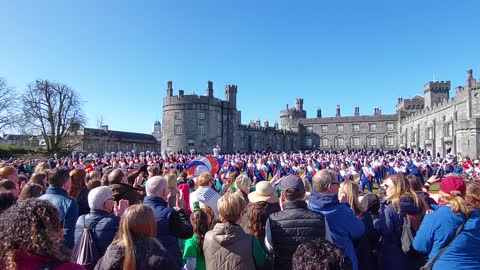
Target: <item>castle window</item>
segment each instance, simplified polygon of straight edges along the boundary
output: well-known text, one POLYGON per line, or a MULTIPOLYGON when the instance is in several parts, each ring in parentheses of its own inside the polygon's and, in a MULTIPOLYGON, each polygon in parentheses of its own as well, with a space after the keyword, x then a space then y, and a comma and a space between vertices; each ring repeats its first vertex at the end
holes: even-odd
POLYGON ((324 147, 329 147, 327 146, 329 145, 328 138, 322 138, 321 141, 321 146, 324 147))
POLYGON ((360 130, 360 125, 358 124, 353 124, 353 132, 359 132, 360 130))
POLYGON ((328 131, 328 126, 326 125, 322 125, 321 128, 321 132, 323 133, 327 133, 328 131))
POLYGON ((307 134, 312 134, 313 132, 313 127, 311 126, 307 126, 306 129, 307 134))
POLYGON ((217 121, 220 122, 221 120, 221 116, 222 115, 218 114, 216 116, 217 121))
POLYGON ((386 139, 386 144, 389 146, 393 146, 394 144, 394 137, 392 136, 387 136, 386 139))
POLYGON ((453 124, 454 123, 450 122, 446 125, 446 136, 453 136, 453 124))
POLYGON ((194 141, 195 140, 191 139, 189 140, 188 141, 188 145, 190 146, 194 146, 194 141))
POLYGON ((204 120, 205 118, 205 113, 204 112, 200 112, 199 114, 199 118, 200 120, 204 120))
POLYGON ((182 119, 182 112, 175 112, 175 119, 178 120, 182 119))
POLYGON ((377 129, 377 128, 376 124, 371 124, 369 125, 370 131, 376 131, 377 129))
POLYGON ((352 137, 351 139, 353 147, 354 146, 359 146, 360 144, 360 138, 358 137, 352 137))
POLYGON ((376 146, 377 144, 377 138, 375 137, 369 137, 367 140, 368 146, 376 146))
POLYGON ((344 131, 344 126, 342 125, 337 125, 337 132, 339 133, 343 133, 344 131))
POLYGON ((394 129, 394 124, 392 123, 387 123, 387 131, 393 131, 394 129))
POLYGON ((172 147, 172 139, 168 139, 167 142, 167 147, 172 147))
POLYGON ((217 136, 221 136, 222 135, 222 131, 221 127, 217 127, 217 136))
POLYGON ((340 146, 338 147, 344 146, 345 142, 344 143, 344 138, 342 137, 338 137, 340 138, 335 138, 335 146, 340 146))
POLYGON ((306 145, 307 147, 311 147, 312 145, 312 139, 311 138, 307 138, 306 141, 306 145))
POLYGON ((181 135, 182 133, 182 126, 179 125, 175 125, 174 128, 174 134, 177 135, 181 135))
POLYGON ((432 129, 431 127, 427 129, 427 139, 432 140, 433 138, 433 127, 432 129))
POLYGON ((197 128, 200 128, 198 129, 199 131, 200 136, 201 135, 205 135, 205 127, 201 125, 197 128))

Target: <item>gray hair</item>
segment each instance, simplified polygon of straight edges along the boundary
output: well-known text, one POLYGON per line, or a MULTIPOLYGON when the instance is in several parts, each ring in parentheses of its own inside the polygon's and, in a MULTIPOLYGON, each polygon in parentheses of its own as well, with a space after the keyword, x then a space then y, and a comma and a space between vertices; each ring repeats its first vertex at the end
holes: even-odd
POLYGON ((160 189, 161 191, 167 187, 167 182, 165 178, 161 176, 155 176, 153 177, 152 177, 147 180, 145 188, 146 188, 146 192, 147 196, 157 196, 157 195, 160 189))
POLYGON ((336 175, 333 171, 325 169, 323 169, 316 173, 312 179, 313 190, 319 193, 323 191, 327 188, 329 184, 334 183, 336 180, 336 175))
POLYGON ((90 209, 96 209, 103 210, 104 205, 107 200, 112 198, 113 193, 111 188, 107 186, 100 186, 89 191, 88 196, 88 204, 90 209))

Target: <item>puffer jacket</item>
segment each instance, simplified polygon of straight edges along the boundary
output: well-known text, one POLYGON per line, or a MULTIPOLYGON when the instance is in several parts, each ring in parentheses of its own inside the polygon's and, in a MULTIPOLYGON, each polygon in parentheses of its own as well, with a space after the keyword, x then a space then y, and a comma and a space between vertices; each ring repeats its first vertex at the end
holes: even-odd
POLYGON ((247 270, 256 269, 255 263, 252 250, 252 246, 253 236, 244 232, 244 231, 240 225, 228 223, 217 223, 214 228, 205 235, 205 238, 203 248, 207 270, 247 270))
MULTIPOLYGON (((175 270, 179 268, 173 261, 161 243, 156 238, 145 237, 147 238, 140 238, 133 241, 136 259, 136 269, 140 270, 149 269, 169 269, 175 270)), ((95 267, 95 270, 122 270, 125 256, 124 247, 117 245, 110 245, 107 250, 104 256, 100 258, 95 267)))
POLYGON ((95 244, 100 254, 104 254, 107 248, 113 240, 115 235, 118 231, 120 218, 112 214, 102 210, 96 209, 92 209, 89 214, 83 215, 79 217, 76 224, 75 235, 75 242, 78 240, 84 229, 84 226, 89 227, 92 223, 97 222, 92 228, 92 235, 95 244))
POLYGON ((64 236, 67 247, 73 248, 74 244, 74 234, 76 222, 78 217, 79 207, 77 201, 69 197, 67 193, 64 189, 56 187, 49 187, 44 195, 40 196, 39 199, 43 200, 48 201, 54 205, 59 210, 60 218, 64 223, 64 236))

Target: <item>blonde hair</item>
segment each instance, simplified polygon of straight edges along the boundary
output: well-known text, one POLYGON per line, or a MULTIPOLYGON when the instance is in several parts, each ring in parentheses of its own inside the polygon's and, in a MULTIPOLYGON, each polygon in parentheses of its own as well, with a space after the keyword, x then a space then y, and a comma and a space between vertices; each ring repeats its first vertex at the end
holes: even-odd
POLYGON ((358 198, 359 198, 359 185, 356 183, 352 181, 344 181, 340 184, 338 194, 341 195, 339 194, 345 193, 347 198, 347 201, 353 211, 357 216, 361 214, 365 211, 358 198))
POLYGON ((167 188, 172 189, 178 190, 177 189, 177 176, 174 174, 170 174, 172 173, 168 174, 166 178, 167 178, 167 188))
POLYGON ((3 179, 7 179, 8 177, 17 173, 16 169, 12 166, 5 166, 0 168, 0 180, 3 179))
POLYGON ((471 209, 461 192, 456 190, 452 190, 449 194, 440 190, 439 190, 438 194, 441 196, 442 200, 446 202, 451 205, 451 209, 454 213, 458 213, 461 212, 466 216, 470 215, 471 209))
POLYGON ((400 173, 395 175, 391 175, 388 177, 392 182, 395 188, 394 193, 388 196, 386 196, 385 200, 391 203, 397 211, 400 211, 400 198, 405 195, 410 196, 414 199, 414 202, 417 207, 422 207, 423 211, 425 211, 423 204, 420 200, 415 191, 411 189, 408 181, 407 181, 402 173, 400 173))
POLYGON ((250 186, 252 183, 251 179, 245 174, 243 173, 236 178, 234 183, 237 190, 248 190, 247 192, 247 194, 250 189, 250 186))
POLYGON ((138 205, 133 205, 127 208, 121 218, 118 231, 111 245, 118 245, 124 247, 124 259, 123 270, 136 270, 136 257, 134 245, 134 240, 138 238, 149 237, 155 239, 157 228, 154 214, 151 208, 145 205, 137 204, 138 205))
POLYGON ((34 172, 37 173, 46 173, 49 169, 50 171, 51 167, 49 163, 47 162, 40 162, 40 164, 39 162, 35 168, 34 172))
POLYGON ((212 179, 212 178, 210 174, 211 173, 205 172, 201 174, 197 177, 196 185, 199 186, 210 186, 212 179))
POLYGON ((234 192, 228 192, 221 197, 218 201, 217 205, 219 217, 220 221, 224 223, 227 222, 231 223, 235 223, 240 220, 242 214, 247 204, 242 195, 239 191, 234 192))

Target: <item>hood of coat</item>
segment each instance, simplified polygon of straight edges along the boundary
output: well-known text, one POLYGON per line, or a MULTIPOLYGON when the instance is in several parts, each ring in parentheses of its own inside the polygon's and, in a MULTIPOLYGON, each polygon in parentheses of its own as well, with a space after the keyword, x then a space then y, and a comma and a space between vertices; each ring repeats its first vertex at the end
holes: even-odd
POLYGON ((224 246, 222 247, 228 246, 236 242, 245 236, 245 233, 241 226, 236 224, 228 223, 217 223, 214 227, 212 231, 212 236, 213 240, 217 242, 220 246, 224 246))

